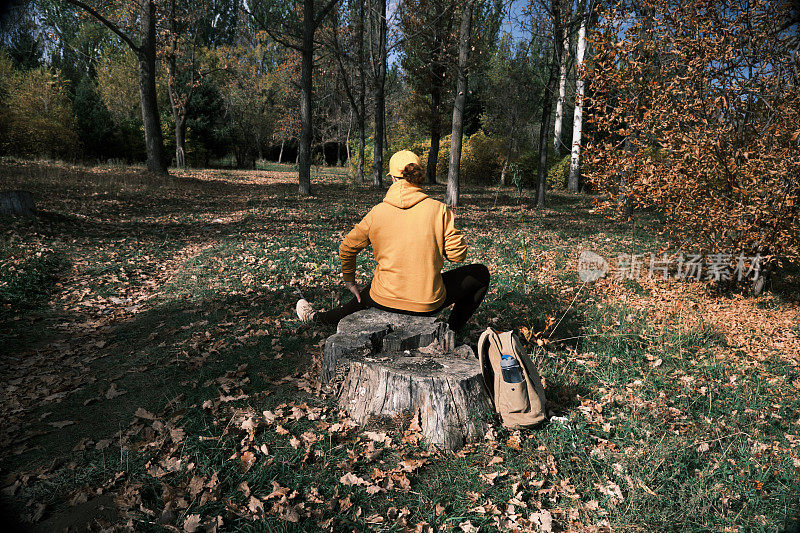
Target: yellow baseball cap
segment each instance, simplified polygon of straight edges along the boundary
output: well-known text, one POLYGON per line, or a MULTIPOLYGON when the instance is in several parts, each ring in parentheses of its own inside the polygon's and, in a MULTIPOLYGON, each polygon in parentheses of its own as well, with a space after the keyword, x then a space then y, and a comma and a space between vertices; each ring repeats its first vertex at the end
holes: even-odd
POLYGON ((389 165, 389 174, 394 177, 399 178, 403 178, 403 170, 408 164, 413 163, 420 165, 420 158, 412 152, 408 150, 403 150, 398 152, 397 152, 390 158, 389 165))

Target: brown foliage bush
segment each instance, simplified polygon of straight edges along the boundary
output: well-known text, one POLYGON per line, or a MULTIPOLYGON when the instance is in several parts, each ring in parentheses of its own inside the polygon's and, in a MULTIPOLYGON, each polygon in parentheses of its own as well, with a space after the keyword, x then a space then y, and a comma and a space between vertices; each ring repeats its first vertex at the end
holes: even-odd
POLYGON ((760 254, 774 261, 797 253, 800 243, 800 95, 797 46, 800 29, 787 23, 789 6, 762 0, 735 3, 704 0, 647 0, 640 4, 638 23, 631 25, 630 14, 612 10, 603 12, 592 42, 594 50, 593 66, 587 75, 590 86, 588 102, 589 137, 586 154, 591 180, 610 195, 609 209, 628 205, 659 210, 665 217, 665 229, 682 248, 706 252, 760 254))

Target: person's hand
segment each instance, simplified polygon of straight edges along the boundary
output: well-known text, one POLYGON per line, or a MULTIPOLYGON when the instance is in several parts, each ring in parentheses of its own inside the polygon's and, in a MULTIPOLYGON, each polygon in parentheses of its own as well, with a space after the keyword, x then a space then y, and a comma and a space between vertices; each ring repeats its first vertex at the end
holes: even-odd
POLYGON ((360 289, 359 288, 357 284, 353 282, 348 281, 344 283, 346 284, 346 286, 350 292, 354 295, 358 302, 361 303, 360 289))

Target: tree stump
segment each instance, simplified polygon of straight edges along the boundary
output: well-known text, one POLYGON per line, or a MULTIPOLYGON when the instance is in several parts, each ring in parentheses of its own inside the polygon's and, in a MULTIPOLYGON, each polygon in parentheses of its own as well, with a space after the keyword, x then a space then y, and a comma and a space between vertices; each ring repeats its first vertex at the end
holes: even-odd
POLYGON ((0 215, 10 215, 35 216, 35 204, 31 193, 26 191, 4 191, 0 193, 0 215))
POLYGON ((451 332, 447 331, 446 325, 433 318, 394 314, 373 308, 351 315, 339 322, 337 333, 326 340, 322 372, 322 380, 340 379, 339 404, 357 424, 364 425, 376 419, 407 414, 418 416, 422 437, 442 450, 456 450, 466 443, 481 440, 486 433, 491 407, 477 358, 469 345, 453 346, 451 332))

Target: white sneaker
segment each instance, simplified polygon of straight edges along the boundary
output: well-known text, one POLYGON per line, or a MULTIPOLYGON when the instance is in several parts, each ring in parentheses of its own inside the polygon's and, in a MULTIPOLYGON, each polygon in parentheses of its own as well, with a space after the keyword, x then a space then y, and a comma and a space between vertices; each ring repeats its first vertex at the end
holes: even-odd
POLYGON ((305 299, 301 298, 296 305, 296 312, 299 318, 304 322, 309 322, 313 319, 316 312, 311 304, 305 299))

